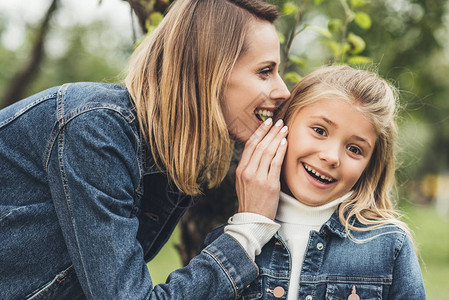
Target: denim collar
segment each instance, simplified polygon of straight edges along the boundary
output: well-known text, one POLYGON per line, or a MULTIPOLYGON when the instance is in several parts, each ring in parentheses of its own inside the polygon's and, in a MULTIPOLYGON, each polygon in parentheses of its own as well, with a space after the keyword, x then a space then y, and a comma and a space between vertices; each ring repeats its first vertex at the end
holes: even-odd
POLYGON ((338 208, 332 215, 328 221, 323 225, 320 231, 324 229, 326 229, 342 238, 346 238, 348 234, 344 227, 341 223, 338 216, 338 208))
POLYGON ((144 169, 143 171, 144 175, 159 173, 165 173, 164 171, 160 170, 157 166, 155 162, 155 160, 149 147, 145 142, 145 141, 141 135, 142 145, 142 151, 143 155, 144 169))
MULTIPOLYGON (((325 229, 337 235, 342 238, 346 238, 348 237, 348 233, 345 228, 343 224, 341 224, 338 213, 339 209, 339 206, 327 222, 323 225, 320 231, 320 232, 325 229)), ((356 222, 356 218, 354 217, 353 216, 349 222, 352 226, 354 226, 356 222)))
POLYGON ((131 111, 134 116, 137 123, 136 125, 138 133, 140 145, 140 149, 141 161, 143 161, 143 175, 153 174, 158 173, 166 173, 158 168, 156 164, 150 148, 146 142, 139 124, 138 119, 137 111, 133 100, 131 96, 128 91, 128 97, 131 111))

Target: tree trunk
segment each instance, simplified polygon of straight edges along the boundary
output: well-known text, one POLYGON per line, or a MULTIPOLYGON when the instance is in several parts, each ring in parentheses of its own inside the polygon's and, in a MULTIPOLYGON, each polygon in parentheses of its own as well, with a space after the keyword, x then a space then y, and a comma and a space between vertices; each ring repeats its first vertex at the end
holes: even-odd
POLYGON ((24 92, 26 88, 32 81, 37 74, 40 66, 44 58, 44 42, 49 29, 49 24, 52 17, 58 6, 58 0, 53 0, 37 32, 37 36, 30 54, 30 59, 13 77, 5 93, 3 102, 5 106, 7 106, 19 100, 24 96, 24 92))

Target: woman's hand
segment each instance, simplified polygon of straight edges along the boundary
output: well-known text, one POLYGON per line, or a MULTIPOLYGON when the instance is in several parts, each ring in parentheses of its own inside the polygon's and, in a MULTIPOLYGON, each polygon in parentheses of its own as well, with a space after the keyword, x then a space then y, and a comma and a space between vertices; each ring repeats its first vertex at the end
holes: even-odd
POLYGON ((272 120, 268 119, 257 129, 247 142, 240 161, 236 170, 236 188, 239 204, 238 212, 249 212, 259 214, 274 220, 278 206, 280 191, 280 176, 283 159, 286 151, 287 146, 286 137, 288 130, 287 126, 282 127, 283 123, 281 119, 272 127, 272 120))

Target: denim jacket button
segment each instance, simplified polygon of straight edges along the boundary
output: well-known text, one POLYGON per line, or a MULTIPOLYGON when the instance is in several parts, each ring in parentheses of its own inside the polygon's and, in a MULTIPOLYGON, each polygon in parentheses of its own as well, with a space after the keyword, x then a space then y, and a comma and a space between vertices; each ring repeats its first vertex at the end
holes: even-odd
POLYGON ((310 295, 307 295, 306 298, 306 300, 311 300, 314 298, 310 295))
POLYGON ((273 295, 277 298, 281 298, 285 293, 285 291, 283 287, 279 286, 277 286, 273 291, 273 295))
POLYGON ((285 291, 283 287, 279 286, 278 286, 272 290, 268 288, 267 289, 266 291, 273 294, 275 298, 281 298, 285 293, 285 291))
POLYGON ((317 245, 317 249, 319 250, 323 250, 324 246, 323 243, 319 242, 317 245))

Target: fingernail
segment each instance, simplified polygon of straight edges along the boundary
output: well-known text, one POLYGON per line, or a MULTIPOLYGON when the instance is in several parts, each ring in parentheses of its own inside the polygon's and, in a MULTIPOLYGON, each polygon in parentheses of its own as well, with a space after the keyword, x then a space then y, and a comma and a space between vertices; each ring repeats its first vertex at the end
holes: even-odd
POLYGON ((283 138, 281 141, 281 145, 285 145, 287 141, 286 138, 283 138))
POLYGON ((269 125, 272 123, 272 118, 267 118, 269 119, 265 120, 264 124, 268 126, 269 125))
POLYGON ((280 127, 282 125, 283 121, 281 119, 277 121, 275 125, 276 127, 280 127))
POLYGON ((279 132, 284 133, 287 131, 288 127, 286 126, 284 126, 281 130, 281 131, 279 132))

